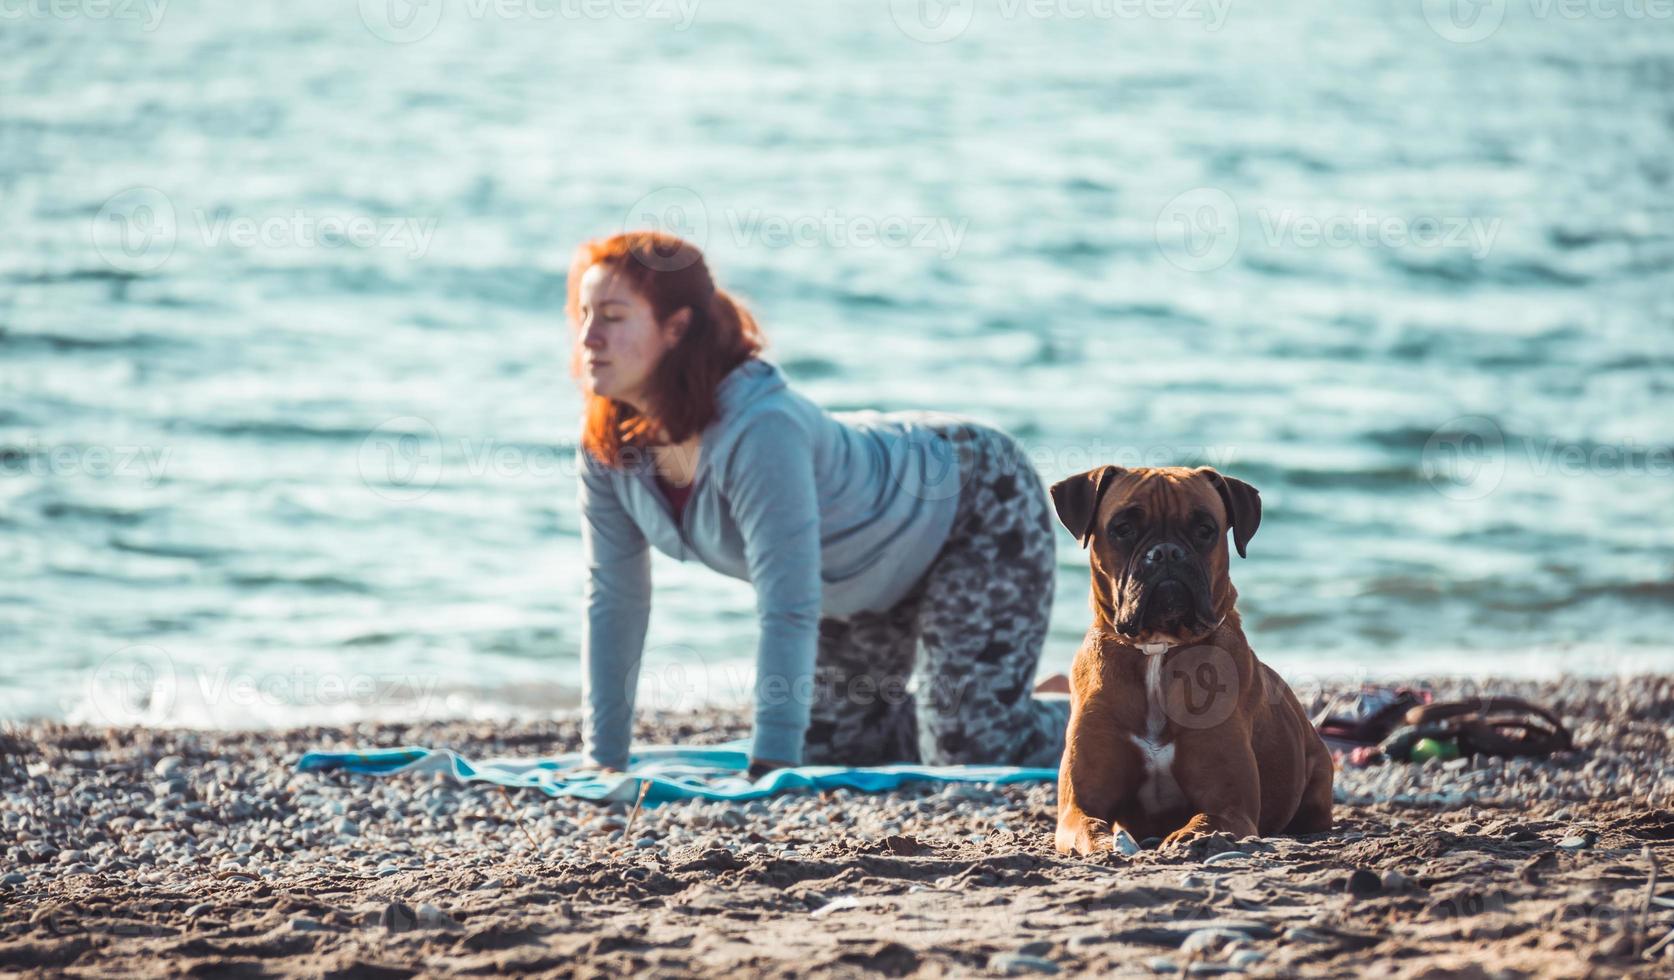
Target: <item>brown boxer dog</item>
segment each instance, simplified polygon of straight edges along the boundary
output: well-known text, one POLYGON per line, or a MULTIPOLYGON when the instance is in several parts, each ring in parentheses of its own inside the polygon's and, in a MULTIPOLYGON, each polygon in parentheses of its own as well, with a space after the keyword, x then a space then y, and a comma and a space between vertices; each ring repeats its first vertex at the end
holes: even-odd
POLYGON ((1091 551, 1093 626, 1072 663, 1072 707, 1060 775, 1056 850, 1085 855, 1112 848, 1121 829, 1137 840, 1162 837, 1166 846, 1216 831, 1241 836, 1322 832, 1331 828, 1333 769, 1329 753, 1286 682, 1255 658, 1243 634, 1229 571, 1228 531, 1241 558, 1261 519, 1260 498, 1254 487, 1208 468, 1126 468, 1104 465, 1051 486, 1058 517, 1091 551))

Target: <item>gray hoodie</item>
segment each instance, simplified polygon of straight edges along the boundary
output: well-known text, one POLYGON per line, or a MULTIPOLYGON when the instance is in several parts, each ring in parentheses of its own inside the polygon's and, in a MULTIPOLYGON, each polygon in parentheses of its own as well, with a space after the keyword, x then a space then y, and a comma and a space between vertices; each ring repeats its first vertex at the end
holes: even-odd
POLYGON ((610 469, 578 448, 581 532, 588 577, 582 648, 584 687, 584 749, 597 763, 623 769, 629 759, 634 703, 651 601, 649 545, 680 561, 698 560, 716 571, 754 584, 760 624, 752 756, 800 764, 809 715, 820 618, 888 608, 905 596, 929 568, 951 528, 961 483, 952 444, 927 423, 956 417, 916 413, 829 413, 788 387, 780 370, 768 361, 751 358, 730 372, 717 388, 718 417, 703 431, 691 494, 679 524, 658 486, 650 457, 610 469))

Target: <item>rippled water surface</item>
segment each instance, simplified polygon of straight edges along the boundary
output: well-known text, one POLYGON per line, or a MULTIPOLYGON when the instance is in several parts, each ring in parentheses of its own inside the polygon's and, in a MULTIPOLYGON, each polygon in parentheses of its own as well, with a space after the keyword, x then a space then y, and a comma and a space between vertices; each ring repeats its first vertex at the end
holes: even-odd
MULTIPOLYGON (((972 414, 1018 434, 1049 481, 1101 462, 1215 464, 1261 488, 1267 513, 1235 576, 1255 649, 1291 674, 1668 669, 1674 625, 1674 23, 1511 2, 1462 27, 1440 4, 1180 3, 1140 17, 1125 5, 861 2, 515 3, 174 3, 77 17, 17 6, 0 26, 0 713, 236 724, 361 713, 542 711, 574 702, 581 586, 571 454, 577 407, 561 310, 567 254, 584 237, 656 222, 702 241, 724 281, 750 300, 791 380, 831 408, 925 408, 972 414)), ((737 695, 756 630, 749 587, 658 558, 646 702, 737 695)), ((1087 621, 1085 559, 1064 533, 1049 668, 1065 667, 1087 621)))

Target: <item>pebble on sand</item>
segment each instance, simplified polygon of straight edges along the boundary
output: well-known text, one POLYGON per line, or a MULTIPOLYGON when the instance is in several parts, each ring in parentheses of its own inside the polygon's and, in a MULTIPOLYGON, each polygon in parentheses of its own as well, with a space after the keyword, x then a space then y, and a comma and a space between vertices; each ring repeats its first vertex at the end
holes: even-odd
POLYGON ((992 971, 1008 976, 1014 976, 1030 974, 1057 974, 1061 968, 1053 961, 1040 956, 1028 955, 1020 953, 1000 953, 990 960, 989 966, 992 971))

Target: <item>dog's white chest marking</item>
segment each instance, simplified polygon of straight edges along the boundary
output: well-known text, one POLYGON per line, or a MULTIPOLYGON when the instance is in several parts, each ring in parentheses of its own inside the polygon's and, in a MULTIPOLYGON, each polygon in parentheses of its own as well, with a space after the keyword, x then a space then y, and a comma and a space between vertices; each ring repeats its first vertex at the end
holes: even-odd
POLYGON ((1184 795, 1172 771, 1175 749, 1174 743, 1163 741, 1166 722, 1166 704, 1162 670, 1165 657, 1159 654, 1148 657, 1146 667, 1146 715, 1144 733, 1131 736, 1141 756, 1142 777, 1138 790, 1139 803, 1148 813, 1160 813, 1177 807, 1184 802, 1184 795))

